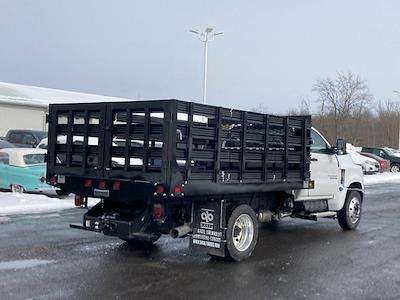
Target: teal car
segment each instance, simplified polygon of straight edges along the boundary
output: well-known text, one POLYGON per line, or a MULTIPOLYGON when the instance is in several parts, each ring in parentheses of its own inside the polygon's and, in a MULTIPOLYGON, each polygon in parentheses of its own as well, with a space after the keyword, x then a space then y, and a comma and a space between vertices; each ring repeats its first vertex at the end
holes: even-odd
POLYGON ((0 150, 0 189, 5 190, 10 190, 14 192, 44 193, 45 194, 53 192, 54 194, 55 189, 46 183, 46 165, 45 160, 46 150, 29 148, 7 148, 0 150))

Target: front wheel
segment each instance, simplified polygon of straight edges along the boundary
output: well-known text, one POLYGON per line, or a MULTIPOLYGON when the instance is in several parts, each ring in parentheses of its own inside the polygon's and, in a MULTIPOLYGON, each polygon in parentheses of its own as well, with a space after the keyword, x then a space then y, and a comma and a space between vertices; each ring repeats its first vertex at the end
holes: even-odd
POLYGON ((391 172, 396 173, 400 172, 400 165, 395 163, 391 165, 390 170, 391 172))
POLYGON ((344 206, 337 214, 338 221, 340 226, 345 230, 353 230, 358 226, 361 219, 362 207, 362 201, 360 193, 356 191, 352 191, 347 194, 344 206))
POLYGON ((240 205, 233 210, 229 218, 227 226, 226 239, 226 245, 228 257, 235 261, 240 261, 250 257, 256 245, 258 237, 258 221, 255 213, 253 209, 248 205, 240 205))

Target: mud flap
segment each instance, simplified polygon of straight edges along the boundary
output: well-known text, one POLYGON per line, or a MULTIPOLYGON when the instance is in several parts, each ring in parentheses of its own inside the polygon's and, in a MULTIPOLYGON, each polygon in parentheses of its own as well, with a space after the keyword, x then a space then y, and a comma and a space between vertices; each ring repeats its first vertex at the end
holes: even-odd
POLYGON ((190 238, 190 246, 193 248, 205 251, 209 254, 214 256, 225 257, 226 243, 226 200, 212 200, 205 202, 200 201, 193 203, 193 214, 192 216, 193 232, 190 238))

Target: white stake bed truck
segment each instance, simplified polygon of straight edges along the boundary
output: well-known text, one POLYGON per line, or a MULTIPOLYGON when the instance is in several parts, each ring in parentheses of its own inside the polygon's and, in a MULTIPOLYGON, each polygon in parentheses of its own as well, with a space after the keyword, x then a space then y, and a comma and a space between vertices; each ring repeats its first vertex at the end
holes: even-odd
POLYGON ((258 224, 287 217, 315 220, 322 218, 337 219, 342 229, 351 230, 357 227, 361 218, 363 195, 363 176, 361 168, 353 163, 346 151, 344 140, 337 140, 337 147, 331 147, 318 131, 311 129, 311 116, 277 116, 211 106, 175 100, 162 100, 83 104, 50 104, 47 182, 67 192, 74 193, 76 205, 82 205, 89 196, 103 199, 85 214, 81 224, 71 224, 71 227, 118 237, 128 242, 154 243, 163 234, 170 234, 173 238, 189 236, 191 247, 205 250, 208 254, 240 261, 249 257, 255 248, 259 233, 258 224))

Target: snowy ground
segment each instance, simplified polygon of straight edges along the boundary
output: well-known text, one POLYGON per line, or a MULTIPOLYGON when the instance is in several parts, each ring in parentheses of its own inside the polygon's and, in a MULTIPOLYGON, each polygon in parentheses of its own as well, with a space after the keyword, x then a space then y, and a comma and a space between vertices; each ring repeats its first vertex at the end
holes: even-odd
MULTIPOLYGON (((6 192, 0 192, 0 223, 6 220, 3 216, 11 215, 24 214, 39 213, 54 212, 66 209, 74 208, 74 200, 73 196, 66 197, 61 199, 54 197, 48 197, 44 195, 30 194, 25 194, 6 192)), ((89 202, 88 205, 91 206, 95 205, 100 199, 89 198, 89 202)))
MULTIPOLYGON (((61 210, 75 208, 73 196, 66 197, 61 199, 54 197, 48 197, 44 195, 26 194, 22 194, 6 192, 0 192, 0 223, 8 221, 6 216, 22 214, 43 213, 60 211, 61 210)), ((364 176, 364 182, 368 190, 369 186, 386 183, 400 182, 400 173, 381 173, 377 174, 364 176)), ((100 199, 89 198, 89 206, 95 205, 100 199)))
POLYGON ((366 186, 379 184, 386 183, 396 183, 396 182, 400 183, 400 173, 393 173, 388 172, 384 173, 379 173, 372 175, 365 175, 364 178, 364 183, 366 186))

